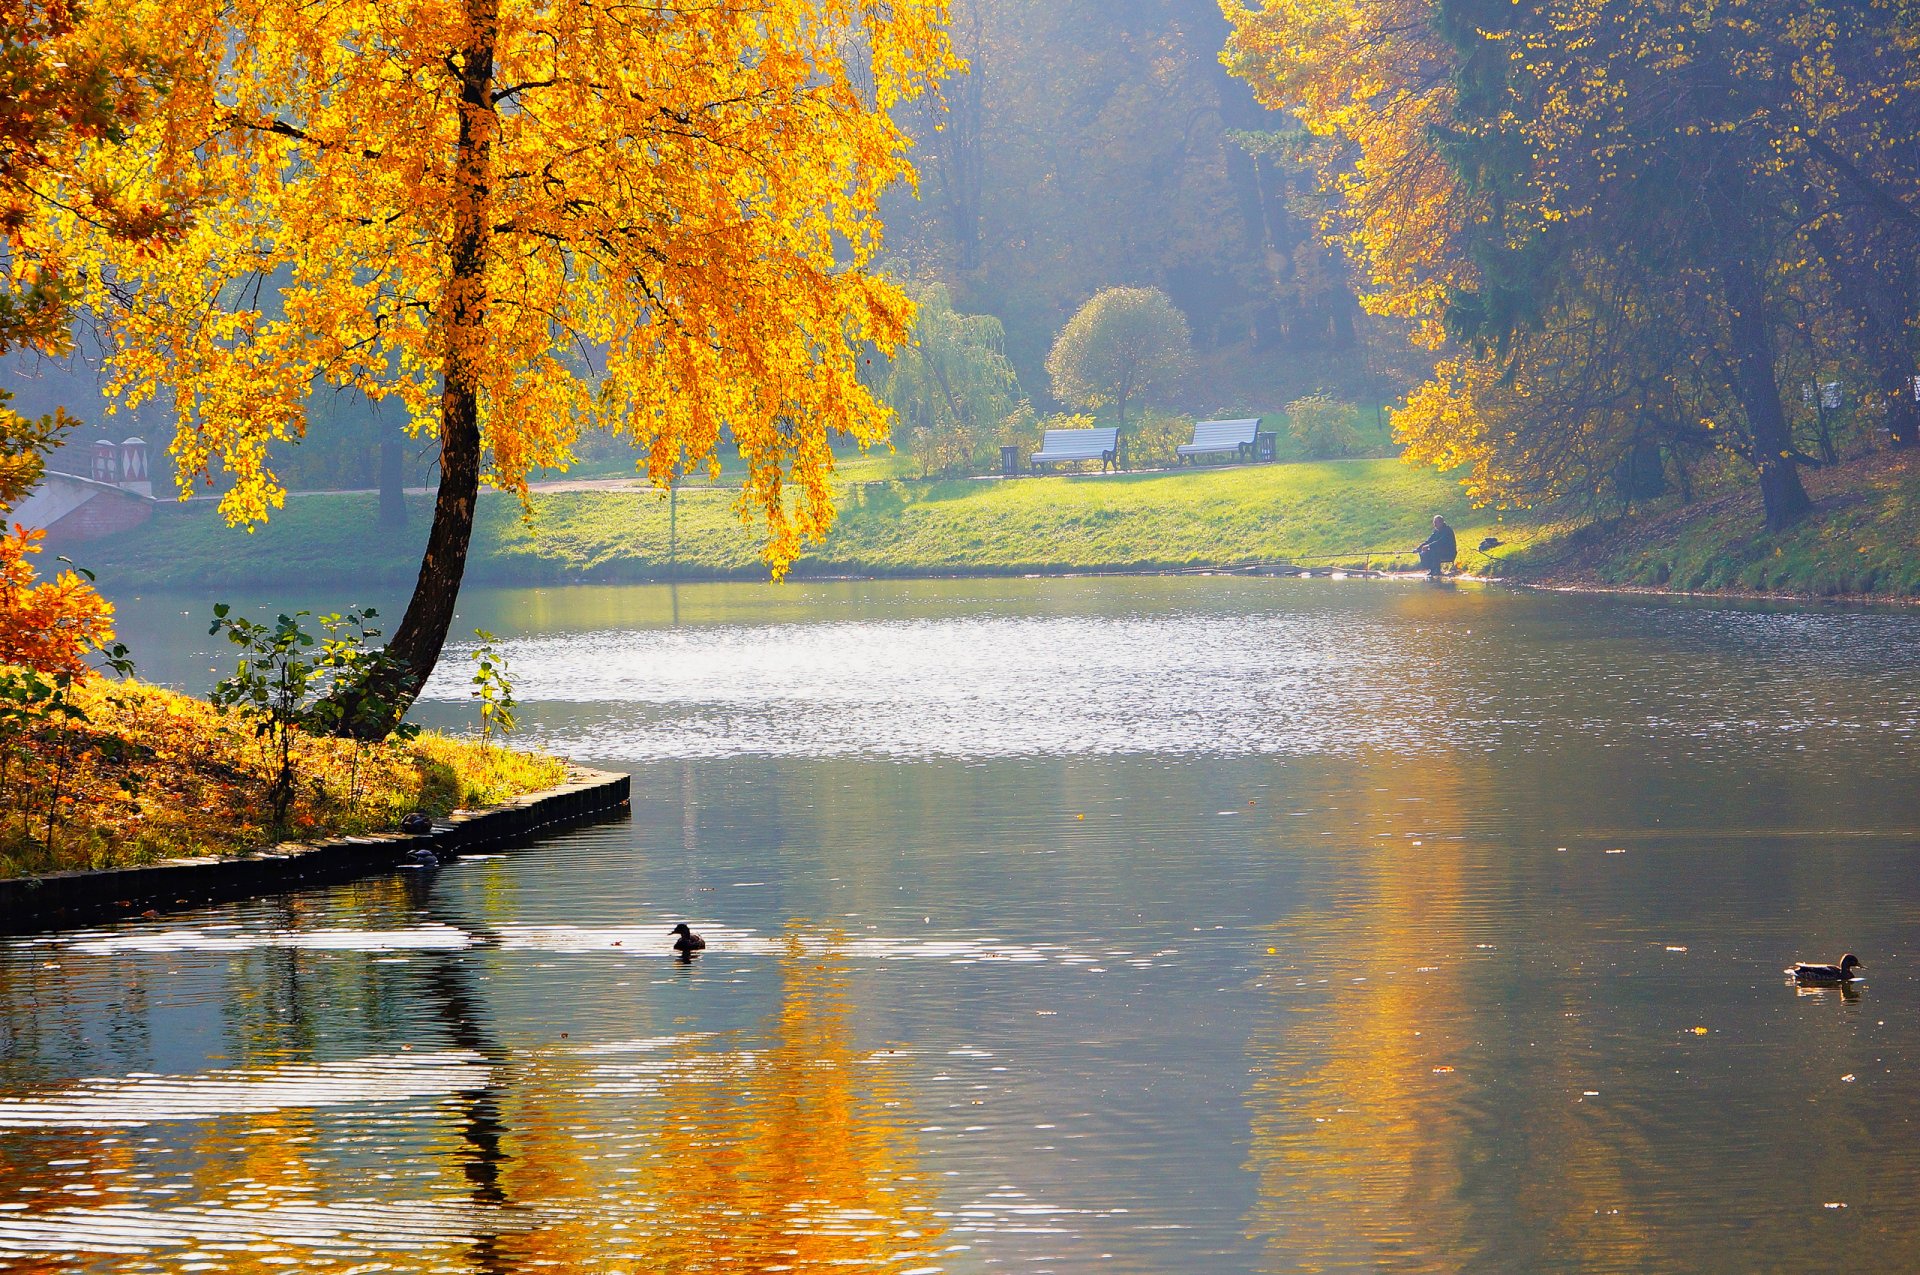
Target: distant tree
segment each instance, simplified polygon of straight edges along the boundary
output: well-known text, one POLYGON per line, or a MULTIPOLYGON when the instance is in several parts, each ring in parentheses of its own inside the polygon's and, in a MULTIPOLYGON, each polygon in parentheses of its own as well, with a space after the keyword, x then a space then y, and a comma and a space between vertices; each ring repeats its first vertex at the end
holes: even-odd
POLYGON ((926 474, 942 469, 968 469, 1021 401, 1017 379, 1004 354, 1004 330, 996 317, 956 313, 945 285, 929 284, 908 288, 918 310, 909 344, 895 352, 884 392, 926 474))
POLYGON ((1124 431, 1128 399, 1177 374, 1185 366, 1191 347, 1188 323, 1164 292, 1155 289, 1122 287, 1103 290, 1090 299, 1072 318, 1056 339, 1046 363, 1055 396, 1074 406, 1095 408, 1112 405, 1124 431))
POLYGON ((868 270, 881 241, 876 209, 882 190, 910 174, 907 140, 890 113, 950 70, 942 0, 716 0, 696 6, 609 6, 590 0, 346 0, 317 8, 297 0, 128 0, 113 21, 169 34, 186 64, 140 145, 93 153, 72 184, 134 191, 183 173, 198 195, 193 230, 165 252, 127 253, 72 215, 49 221, 88 263, 87 299, 116 328, 115 389, 133 402, 169 390, 180 407, 174 448, 185 482, 223 473, 222 511, 234 523, 264 520, 285 494, 266 461, 270 442, 298 435, 315 385, 347 386, 406 406, 414 432, 438 437, 440 482, 417 585, 388 648, 405 674, 387 699, 403 713, 437 664, 457 602, 481 480, 524 497, 531 470, 566 465, 582 428, 601 427, 631 439, 656 485, 712 458, 725 430, 746 463, 739 514, 762 520, 775 575, 830 523, 833 435, 882 438, 888 413, 856 376, 857 349, 904 339, 912 308, 898 287, 868 270))

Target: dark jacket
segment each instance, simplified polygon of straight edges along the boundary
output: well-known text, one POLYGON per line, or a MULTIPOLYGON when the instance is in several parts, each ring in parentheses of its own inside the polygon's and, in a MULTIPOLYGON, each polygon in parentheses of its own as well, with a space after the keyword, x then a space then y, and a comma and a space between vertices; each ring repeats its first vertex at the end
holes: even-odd
POLYGON ((1424 555, 1430 553, 1435 560, 1444 562, 1454 560, 1457 556, 1457 545, 1454 530, 1443 522, 1416 551, 1424 555))

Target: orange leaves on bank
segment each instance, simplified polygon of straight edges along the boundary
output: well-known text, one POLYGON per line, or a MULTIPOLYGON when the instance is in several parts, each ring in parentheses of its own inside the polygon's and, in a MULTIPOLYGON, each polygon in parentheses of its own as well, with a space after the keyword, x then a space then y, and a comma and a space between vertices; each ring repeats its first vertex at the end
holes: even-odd
POLYGON ((81 678, 92 672, 85 658, 113 640, 112 607, 76 570, 64 570, 50 580, 39 580, 31 556, 41 553, 43 532, 6 521, 5 515, 41 479, 45 456, 74 422, 62 412, 38 418, 26 418, 10 408, 11 394, 0 389, 0 665, 21 665, 48 674, 68 673, 81 678))
POLYGON ((42 532, 15 524, 0 536, 0 664, 25 666, 43 672, 87 676, 91 671, 85 657, 113 639, 112 606, 100 596, 90 583, 73 570, 64 570, 50 580, 38 580, 29 556, 40 553, 42 532))

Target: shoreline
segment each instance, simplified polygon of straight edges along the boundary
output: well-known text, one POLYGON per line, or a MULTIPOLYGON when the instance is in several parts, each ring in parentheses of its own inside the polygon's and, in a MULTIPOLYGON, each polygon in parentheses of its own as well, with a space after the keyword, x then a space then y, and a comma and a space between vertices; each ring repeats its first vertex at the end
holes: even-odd
POLYGON ((128 868, 65 872, 0 880, 0 935, 18 935, 68 929, 105 921, 331 885, 400 868, 407 852, 428 848, 444 861, 473 851, 518 845, 568 827, 608 820, 629 809, 631 775, 573 766, 566 783, 490 807, 458 811, 434 820, 430 834, 380 833, 301 842, 283 842, 240 855, 172 860, 128 868))

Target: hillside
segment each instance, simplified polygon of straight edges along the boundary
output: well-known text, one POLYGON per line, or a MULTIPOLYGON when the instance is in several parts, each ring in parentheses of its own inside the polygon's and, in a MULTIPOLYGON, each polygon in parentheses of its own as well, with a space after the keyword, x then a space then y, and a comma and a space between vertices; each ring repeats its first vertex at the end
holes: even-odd
POLYGON ((1623 522, 1594 524, 1558 542, 1543 542, 1514 562, 1514 576, 1530 582, 1573 587, 1643 588, 1677 592, 1742 593, 1818 598, 1913 599, 1920 591, 1920 458, 1910 452, 1883 452, 1845 464, 1806 472, 1805 479, 1816 506, 1811 517, 1779 534, 1765 533, 1758 493, 1743 491, 1623 522))

